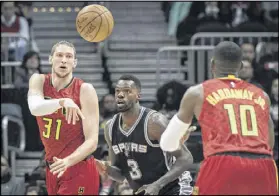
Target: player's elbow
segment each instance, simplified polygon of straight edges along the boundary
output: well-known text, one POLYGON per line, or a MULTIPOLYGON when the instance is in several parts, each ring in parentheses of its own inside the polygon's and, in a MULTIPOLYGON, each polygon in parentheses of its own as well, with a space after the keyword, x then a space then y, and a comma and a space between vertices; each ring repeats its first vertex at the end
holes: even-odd
POLYGON ((90 150, 90 154, 94 153, 97 149, 98 145, 98 137, 97 139, 93 138, 92 139, 88 139, 88 143, 90 144, 89 148, 90 150))

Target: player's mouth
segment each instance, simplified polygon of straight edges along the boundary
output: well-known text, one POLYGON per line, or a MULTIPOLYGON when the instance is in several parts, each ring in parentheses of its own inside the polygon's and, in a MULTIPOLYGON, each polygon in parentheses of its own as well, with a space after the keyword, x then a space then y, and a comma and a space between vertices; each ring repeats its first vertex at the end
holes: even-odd
POLYGON ((122 100, 118 100, 117 102, 117 106, 120 107, 121 107, 125 106, 125 102, 122 100))
POLYGON ((65 66, 60 66, 59 68, 63 70, 66 70, 68 68, 65 66))

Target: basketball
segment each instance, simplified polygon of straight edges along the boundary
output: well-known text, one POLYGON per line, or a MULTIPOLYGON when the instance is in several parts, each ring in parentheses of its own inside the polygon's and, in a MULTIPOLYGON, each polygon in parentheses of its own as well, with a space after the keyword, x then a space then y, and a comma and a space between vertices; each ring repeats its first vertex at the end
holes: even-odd
POLYGON ((114 21, 113 17, 111 13, 106 7, 96 4, 92 4, 85 7, 81 10, 79 12, 76 18, 76 26, 77 30, 81 37, 87 41, 92 42, 100 42, 106 39, 112 32, 114 25, 114 21))

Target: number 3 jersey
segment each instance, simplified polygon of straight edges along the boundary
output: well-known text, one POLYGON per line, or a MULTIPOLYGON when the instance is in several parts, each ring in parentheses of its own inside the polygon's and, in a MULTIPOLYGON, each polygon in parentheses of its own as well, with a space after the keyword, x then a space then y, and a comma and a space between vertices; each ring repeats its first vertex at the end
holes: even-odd
POLYGON ((209 80, 203 83, 204 99, 201 112, 198 120, 202 130, 203 149, 205 158, 211 155, 222 152, 237 151, 266 154, 272 155, 272 152, 268 144, 269 136, 268 126, 269 116, 269 103, 263 91, 259 88, 242 80, 232 77, 222 78, 209 80))
MULTIPOLYGON (((112 145, 112 149, 116 157, 116 162, 115 166, 122 170, 122 176, 125 176, 131 187, 135 191, 143 185, 146 185, 154 182, 164 175, 168 172, 169 165, 174 161, 174 158, 166 155, 161 149, 159 145, 158 141, 151 141, 148 136, 147 129, 147 125, 150 115, 156 111, 141 107, 140 114, 138 118, 132 127, 128 131, 124 131, 121 127, 122 122, 121 114, 116 114, 113 118, 110 124, 109 130, 109 134, 112 145)), ((175 181, 165 186, 161 191, 167 191, 167 189, 171 189, 175 186, 179 186, 178 184, 178 180, 175 181)))
MULTIPOLYGON (((48 161, 53 161, 53 156, 57 156, 59 158, 63 158, 67 156, 76 150, 84 141, 84 136, 82 128, 82 120, 78 120, 74 126, 72 123, 68 124, 65 118, 65 110, 63 108, 56 111, 55 113, 48 115, 37 117, 37 122, 39 127, 40 135, 42 141, 45 148, 46 153, 45 158, 48 161)), ((73 77, 70 83, 64 88, 58 91, 54 88, 51 82, 51 74, 47 74, 49 75, 45 75, 45 80, 43 88, 44 96, 45 99, 49 99, 70 98, 80 107, 80 89, 83 81, 77 78, 73 77)))

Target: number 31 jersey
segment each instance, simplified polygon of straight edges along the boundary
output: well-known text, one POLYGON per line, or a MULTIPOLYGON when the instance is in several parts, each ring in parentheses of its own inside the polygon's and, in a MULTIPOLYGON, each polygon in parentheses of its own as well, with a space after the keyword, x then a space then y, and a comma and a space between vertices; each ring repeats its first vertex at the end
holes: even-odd
POLYGON ((199 117, 199 121, 202 131, 203 149, 205 158, 211 155, 221 152, 236 151, 258 153, 272 155, 272 151, 269 145, 269 133, 268 129, 269 113, 269 103, 263 91, 259 88, 249 83, 234 77, 228 77, 209 80, 203 83, 203 90, 204 98, 201 112, 199 117))
MULTIPOLYGON (((41 140, 45 148, 46 153, 45 158, 48 161, 53 161, 53 156, 57 156, 59 158, 63 158, 67 156, 76 150, 84 141, 84 136, 82 128, 82 120, 78 120, 74 126, 72 123, 68 124, 65 118, 65 111, 63 108, 58 110, 53 114, 37 117, 36 117, 39 128, 41 140)), ((51 82, 51 74, 47 74, 49 75, 45 75, 45 80, 43 90, 45 99, 49 99, 70 98, 80 107, 80 88, 83 82, 83 81, 79 79, 74 77, 68 85, 64 88, 58 91, 54 88, 51 82)))
POLYGON ((154 141, 150 141, 148 137, 147 130, 147 125, 149 116, 156 111, 148 109, 144 107, 141 107, 140 114, 137 120, 133 126, 128 131, 124 131, 121 127, 121 115, 119 114, 115 115, 111 121, 109 131, 110 139, 112 143, 112 149, 116 157, 116 162, 115 166, 119 168, 122 172, 122 175, 125 176, 131 187, 135 191, 143 185, 149 184, 154 182, 162 176, 168 171, 168 163, 171 163, 173 161, 171 157, 167 158, 164 153, 159 146, 159 143, 154 141))

